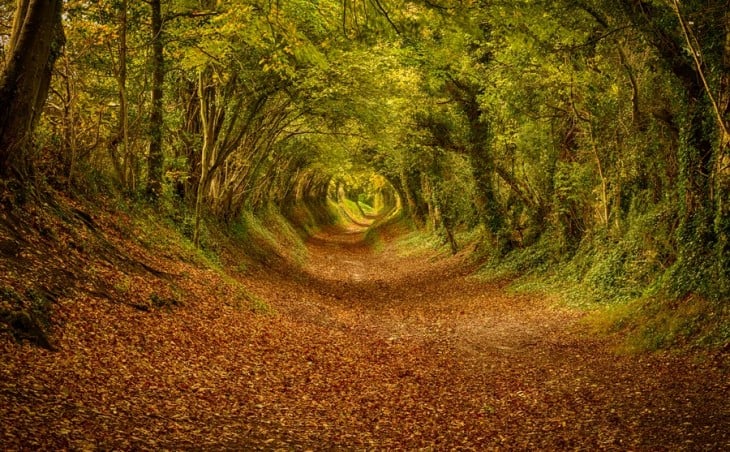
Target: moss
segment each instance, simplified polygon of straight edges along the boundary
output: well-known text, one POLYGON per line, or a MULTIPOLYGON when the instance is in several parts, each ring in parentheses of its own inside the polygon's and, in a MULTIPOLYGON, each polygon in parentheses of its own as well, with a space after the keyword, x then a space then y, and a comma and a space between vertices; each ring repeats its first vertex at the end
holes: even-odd
POLYGON ((38 346, 51 350, 56 350, 49 340, 49 331, 51 326, 50 319, 52 299, 35 289, 29 289, 24 296, 21 295, 11 288, 3 287, 0 290, 0 321, 7 326, 12 336, 18 341, 26 340, 38 346))

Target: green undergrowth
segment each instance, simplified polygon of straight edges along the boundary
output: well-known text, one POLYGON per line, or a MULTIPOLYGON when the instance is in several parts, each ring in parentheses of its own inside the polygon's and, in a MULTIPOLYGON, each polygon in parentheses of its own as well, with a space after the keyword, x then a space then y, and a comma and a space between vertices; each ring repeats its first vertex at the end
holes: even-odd
POLYGON ((250 293, 237 278, 244 274, 253 266, 271 264, 273 259, 290 259, 294 262, 301 262, 306 251, 298 234, 276 209, 268 209, 256 215, 250 212, 242 212, 241 217, 227 226, 210 221, 203 223, 199 248, 195 246, 187 231, 186 225, 173 222, 168 218, 151 215, 137 218, 135 222, 152 240, 146 241, 148 248, 176 252, 184 261, 212 270, 227 285, 232 288, 232 294, 224 301, 227 305, 265 315, 275 314, 275 311, 268 302, 250 293))
POLYGON ((541 236, 537 242, 530 246, 513 250, 502 256, 488 245, 478 248, 479 258, 483 264, 475 275, 479 279, 487 281, 512 281, 510 289, 517 292, 559 292, 570 285, 562 283, 572 279, 561 273, 570 260, 560 257, 566 255, 565 245, 558 235, 549 231, 541 236))
MULTIPOLYGON (((436 252, 436 256, 443 257, 450 256, 452 253, 444 231, 419 228, 410 220, 400 214, 388 221, 399 229, 397 245, 398 252, 402 257, 426 253, 432 253, 436 252)), ((471 259, 479 260, 479 244, 483 242, 484 230, 480 227, 474 228, 461 228, 455 231, 455 237, 459 250, 466 253, 471 259)))
POLYGON ((711 349, 724 349, 730 345, 730 306, 693 295, 680 300, 669 300, 664 297, 648 296, 624 302, 615 303, 600 310, 595 310, 587 317, 586 322, 593 330, 601 334, 621 333, 625 339, 622 343, 622 349, 628 352, 647 350, 700 348, 711 349))
POLYGON ((383 237, 383 230, 378 226, 370 226, 365 232, 363 239, 364 243, 365 243, 375 251, 379 251, 383 249, 384 242, 383 237))
POLYGON ((448 245, 440 235, 431 231, 420 229, 410 226, 405 222, 403 222, 404 227, 410 231, 401 236, 396 243, 397 247, 397 251, 399 255, 404 257, 427 253, 432 253, 436 252, 437 256, 444 257, 449 256, 451 252, 448 245))
POLYGON ((192 239, 192 217, 184 214, 176 215, 170 215, 167 210, 158 207, 144 202, 137 202, 123 199, 119 199, 114 205, 114 209, 108 213, 113 216, 117 213, 126 215, 126 221, 118 221, 118 229, 126 237, 134 240, 148 250, 161 253, 172 258, 177 258, 184 262, 206 267, 222 270, 220 256, 221 249, 219 239, 221 232, 207 223, 202 221, 200 236, 200 245, 196 247, 192 239))
POLYGON ((404 256, 411 256, 428 251, 430 252, 441 249, 445 250, 441 240, 437 235, 427 233, 418 230, 414 230, 398 240, 397 247, 399 255, 404 256))
POLYGON ((363 214, 372 215, 372 209, 371 207, 345 197, 344 199, 339 202, 330 201, 332 210, 336 210, 339 223, 345 225, 349 223, 353 223, 358 225, 365 226, 370 225, 373 221, 366 218, 363 214))
POLYGON ((244 253, 255 261, 270 265, 277 260, 286 261, 301 266, 306 258, 306 249, 301 236, 279 211, 272 207, 255 214, 251 212, 243 212, 241 216, 234 224, 229 227, 229 231, 236 244, 244 249, 244 253))
POLYGON ((365 215, 372 216, 377 215, 376 209, 372 206, 366 203, 367 202, 358 201, 357 204, 365 215))
POLYGON ((294 230, 298 232, 301 238, 305 238, 310 237, 315 235, 324 227, 335 225, 339 223, 341 216, 337 213, 338 209, 335 203, 329 200, 324 203, 319 203, 315 205, 302 202, 288 208, 282 213, 294 230))
POLYGON ((670 349, 692 347, 721 348, 730 345, 730 312, 726 301, 712 301, 699 296, 675 297, 662 288, 664 274, 669 266, 662 254, 660 238, 653 238, 653 243, 640 240, 630 232, 617 241, 606 234, 585 238, 574 251, 567 253, 562 242, 548 232, 533 246, 512 251, 502 258, 490 258, 475 276, 483 280, 510 280, 509 290, 514 292, 544 294, 556 299, 561 305, 588 312, 586 321, 593 331, 603 334, 621 334, 623 347, 628 351, 670 349))

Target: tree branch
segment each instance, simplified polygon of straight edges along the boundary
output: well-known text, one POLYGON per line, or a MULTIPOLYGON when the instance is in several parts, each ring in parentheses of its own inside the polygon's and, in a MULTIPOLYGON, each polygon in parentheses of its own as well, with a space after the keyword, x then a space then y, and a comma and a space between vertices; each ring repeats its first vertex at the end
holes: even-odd
POLYGON ((383 6, 380 1, 381 0, 370 0, 383 15, 394 30, 399 36, 401 33, 399 29, 396 25, 391 19, 388 12, 383 6))
POLYGON ((690 36, 691 31, 682 14, 681 13, 678 0, 673 0, 672 5, 680 24, 684 38, 689 49, 696 67, 697 73, 701 80, 705 89, 706 94, 711 102, 718 123, 722 134, 721 141, 723 146, 730 141, 730 134, 724 120, 723 116, 712 92, 710 88, 701 63, 698 56, 699 52, 693 44, 690 36))
POLYGON ((196 18, 216 16, 220 13, 216 11, 184 11, 186 12, 171 13, 163 17, 163 21, 165 22, 180 18, 196 18))

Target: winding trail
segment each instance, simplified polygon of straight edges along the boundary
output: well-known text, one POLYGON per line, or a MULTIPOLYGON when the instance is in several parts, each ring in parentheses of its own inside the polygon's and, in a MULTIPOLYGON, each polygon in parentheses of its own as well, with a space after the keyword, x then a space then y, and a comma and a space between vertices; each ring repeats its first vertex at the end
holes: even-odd
MULTIPOLYGON (((320 414, 327 427, 307 434, 309 446, 369 446, 400 449, 436 448, 565 450, 570 449, 721 450, 730 448, 730 390, 727 362, 698 364, 665 355, 617 356, 608 340, 591 337, 580 324, 581 313, 556 307, 548 300, 522 295, 509 295, 500 284, 481 282, 470 275, 473 270, 461 257, 446 258, 429 255, 402 256, 389 238, 379 252, 363 244, 360 229, 347 231, 328 230, 308 242, 311 258, 304 278, 296 282, 279 281, 292 295, 302 291, 307 303, 291 302, 280 307, 294 320, 320 326, 329 332, 340 331, 343 336, 331 341, 342 362, 329 364, 312 373, 323 383, 312 387, 312 396, 330 407, 320 414)), ((295 445, 304 438, 294 438, 289 445, 295 445)))
POLYGON ((722 450, 730 450, 730 371, 726 355, 700 362, 665 354, 621 356, 614 354, 611 341, 587 334, 577 312, 556 307, 548 299, 507 293, 503 286, 478 280, 462 256, 447 257, 426 253, 401 255, 395 239, 387 236, 377 251, 363 242, 363 229, 325 231, 308 242, 310 257, 304 269, 259 271, 242 279, 250 292, 269 302, 273 312, 255 313, 240 307, 224 280, 207 270, 188 268, 190 300, 173 312, 142 313, 125 306, 91 298, 60 301, 58 316, 64 327, 57 337, 58 353, 1 341, 3 361, 0 370, 0 437, 5 449, 148 450, 722 450))

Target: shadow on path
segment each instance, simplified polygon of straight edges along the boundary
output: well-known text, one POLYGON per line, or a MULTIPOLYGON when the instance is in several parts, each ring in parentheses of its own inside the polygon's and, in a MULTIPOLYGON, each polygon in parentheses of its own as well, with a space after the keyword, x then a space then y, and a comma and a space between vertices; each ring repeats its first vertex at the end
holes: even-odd
POLYGON ((698 363, 668 354, 616 356, 611 340, 593 337, 580 322, 581 312, 561 308, 538 296, 508 294, 503 285, 483 282, 471 276, 474 267, 462 256, 446 257, 427 252, 404 255, 392 239, 376 250, 362 242, 363 231, 330 229, 323 232, 307 242, 311 256, 302 279, 287 289, 303 293, 293 305, 281 304, 291 318, 340 333, 374 358, 367 381, 349 380, 346 386, 360 388, 354 392, 342 391, 338 408, 355 416, 377 416, 368 430, 376 444, 410 448, 430 445, 552 450, 569 449, 720 450, 730 448, 730 406, 726 403, 730 394, 727 361, 698 363), (373 399, 365 404, 360 391, 372 394, 373 399))

